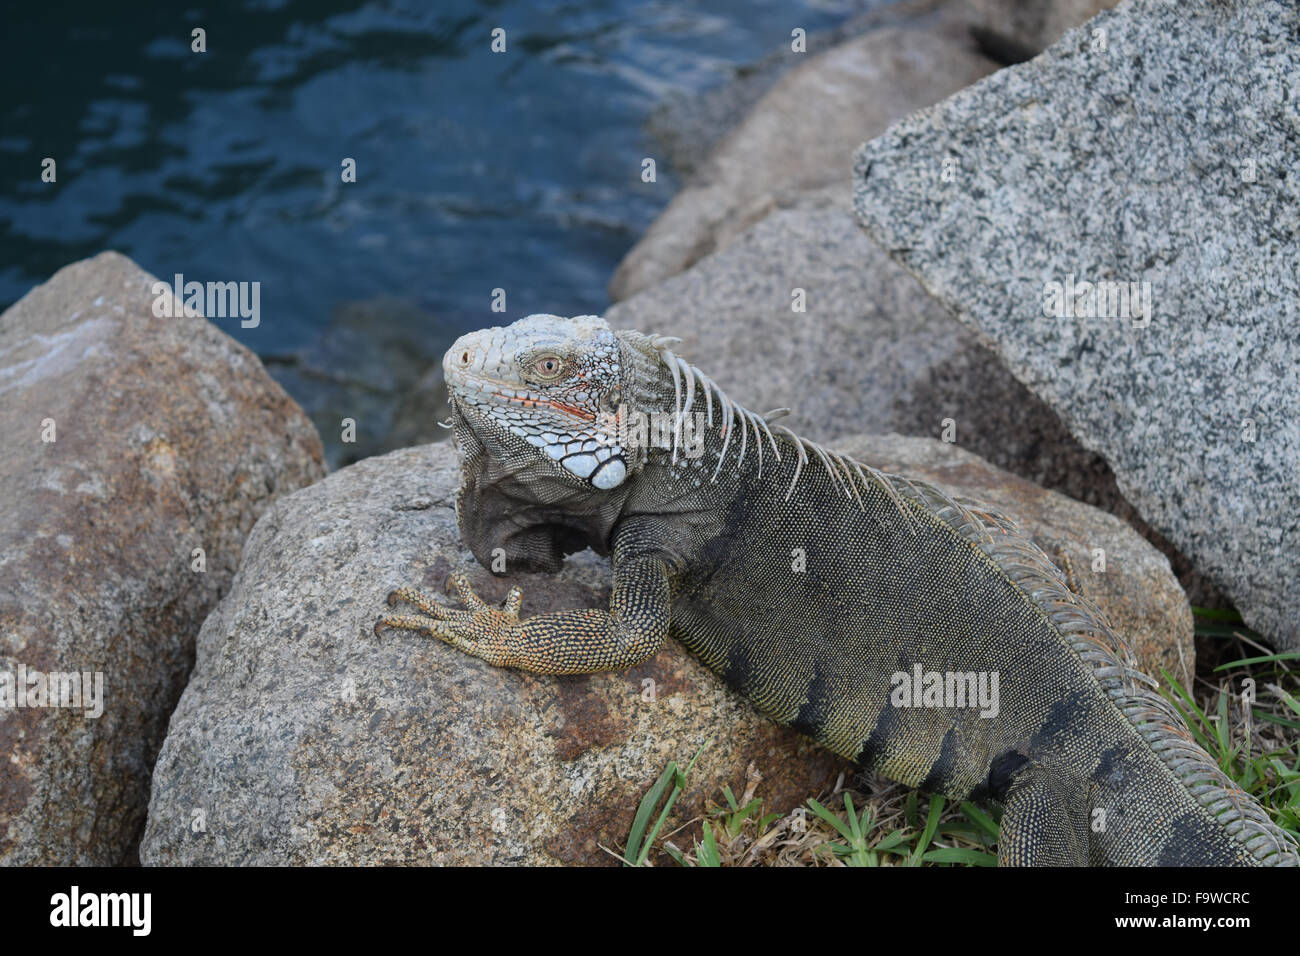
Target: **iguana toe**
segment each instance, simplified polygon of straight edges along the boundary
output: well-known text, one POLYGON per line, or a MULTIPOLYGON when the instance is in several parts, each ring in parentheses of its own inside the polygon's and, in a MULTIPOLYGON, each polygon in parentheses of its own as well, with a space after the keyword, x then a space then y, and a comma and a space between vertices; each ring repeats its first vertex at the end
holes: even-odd
POLYGON ((462 572, 454 572, 448 577, 449 590, 454 590, 467 609, 474 612, 486 612, 493 609, 489 605, 477 596, 469 583, 468 577, 462 572))
POLYGON ((501 608, 492 607, 475 595, 465 575, 456 572, 449 579, 449 590, 455 589, 465 609, 451 608, 416 588, 402 587, 393 590, 388 596, 388 603, 391 607, 402 601, 415 606, 421 614, 383 615, 375 624, 375 634, 380 634, 383 628, 414 631, 435 638, 495 664, 504 664, 509 658, 509 631, 519 624, 518 612, 522 602, 522 593, 519 588, 512 588, 501 608))
POLYGON ((439 600, 430 596, 424 592, 412 587, 400 587, 389 593, 387 602, 390 607, 395 606, 400 600, 413 605, 424 614, 437 620, 444 620, 458 612, 444 606, 439 600))

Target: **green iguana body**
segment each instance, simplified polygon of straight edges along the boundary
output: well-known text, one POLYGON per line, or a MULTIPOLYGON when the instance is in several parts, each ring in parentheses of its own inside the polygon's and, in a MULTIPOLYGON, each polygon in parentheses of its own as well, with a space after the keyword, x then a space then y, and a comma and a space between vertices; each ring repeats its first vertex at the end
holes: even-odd
POLYGON ((888 475, 829 452, 734 404, 709 379, 670 351, 672 340, 611 330, 600 318, 534 317, 461 337, 444 361, 464 475, 457 508, 463 538, 485 567, 502 548, 508 571, 558 570, 565 556, 588 546, 612 557, 614 584, 610 608, 551 613, 520 621, 518 588, 496 609, 479 602, 461 576, 454 579, 466 607, 453 610, 408 588, 393 593, 425 613, 385 617, 380 624, 428 632, 492 663, 543 673, 585 673, 634 666, 673 636, 772 718, 807 733, 833 752, 908 785, 956 799, 991 799, 1004 805, 998 856, 1003 864, 1132 865, 1296 865, 1297 846, 1197 745, 1093 605, 1068 589, 1059 570, 1010 520, 921 483, 888 475), (648 411, 650 435, 666 419, 668 435, 657 444, 633 442, 648 411), (996 701, 975 700, 977 687, 996 692, 996 701))

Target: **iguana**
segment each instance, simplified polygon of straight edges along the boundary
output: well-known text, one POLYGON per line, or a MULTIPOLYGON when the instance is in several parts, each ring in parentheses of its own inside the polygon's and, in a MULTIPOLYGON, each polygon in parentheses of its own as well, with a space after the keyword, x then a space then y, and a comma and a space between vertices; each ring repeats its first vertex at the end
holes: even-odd
POLYGON ((464 606, 456 609, 410 587, 389 594, 423 613, 385 615, 375 625, 427 633, 491 663, 546 674, 578 674, 626 668, 646 660, 673 636, 772 719, 806 733, 832 752, 907 785, 952 798, 994 801, 1003 805, 997 856, 1003 865, 1297 865, 1297 844, 1202 751, 1092 603, 1070 589, 1064 575, 1007 517, 918 481, 886 474, 798 436, 733 402, 704 373, 671 351, 678 340, 612 329, 600 317, 536 315, 460 337, 443 359, 463 473, 455 510, 464 541, 485 568, 556 572, 567 555, 588 547, 612 557, 613 587, 609 609, 580 609, 520 618, 521 592, 513 587, 500 608, 480 601, 460 573, 451 578, 464 606), (994 707, 972 699, 980 681, 998 692, 994 707))

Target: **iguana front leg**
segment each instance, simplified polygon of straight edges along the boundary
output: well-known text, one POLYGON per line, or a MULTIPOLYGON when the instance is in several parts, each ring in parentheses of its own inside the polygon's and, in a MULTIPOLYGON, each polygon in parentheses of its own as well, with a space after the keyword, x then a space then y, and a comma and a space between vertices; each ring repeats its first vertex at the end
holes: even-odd
POLYGON ((451 581, 465 608, 451 608, 412 588, 400 588, 388 595, 390 607, 400 600, 416 605, 422 615, 385 615, 375 625, 376 634, 384 627, 418 631, 438 638, 492 664, 547 674, 578 674, 623 669, 646 660, 659 650, 667 637, 671 604, 668 568, 664 562, 651 556, 615 562, 613 591, 609 610, 585 609, 548 613, 521 620, 522 591, 513 587, 500 609, 488 605, 474 594, 464 574, 454 574, 451 581))

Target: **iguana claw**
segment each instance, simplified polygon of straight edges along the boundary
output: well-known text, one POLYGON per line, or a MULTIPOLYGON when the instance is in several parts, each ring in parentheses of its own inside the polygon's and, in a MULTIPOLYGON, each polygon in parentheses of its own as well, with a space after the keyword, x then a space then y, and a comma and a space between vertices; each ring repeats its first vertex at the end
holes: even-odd
POLYGON ((448 589, 456 592, 465 608, 452 608, 416 588, 400 587, 387 594, 387 603, 391 608, 401 601, 415 606, 421 614, 384 615, 374 624, 376 636, 385 628, 414 631, 434 637, 498 666, 509 665, 508 632, 519 625, 519 614, 522 604, 522 591, 517 587, 512 587, 501 607, 493 607, 477 596, 463 573, 457 572, 448 577, 448 589))

